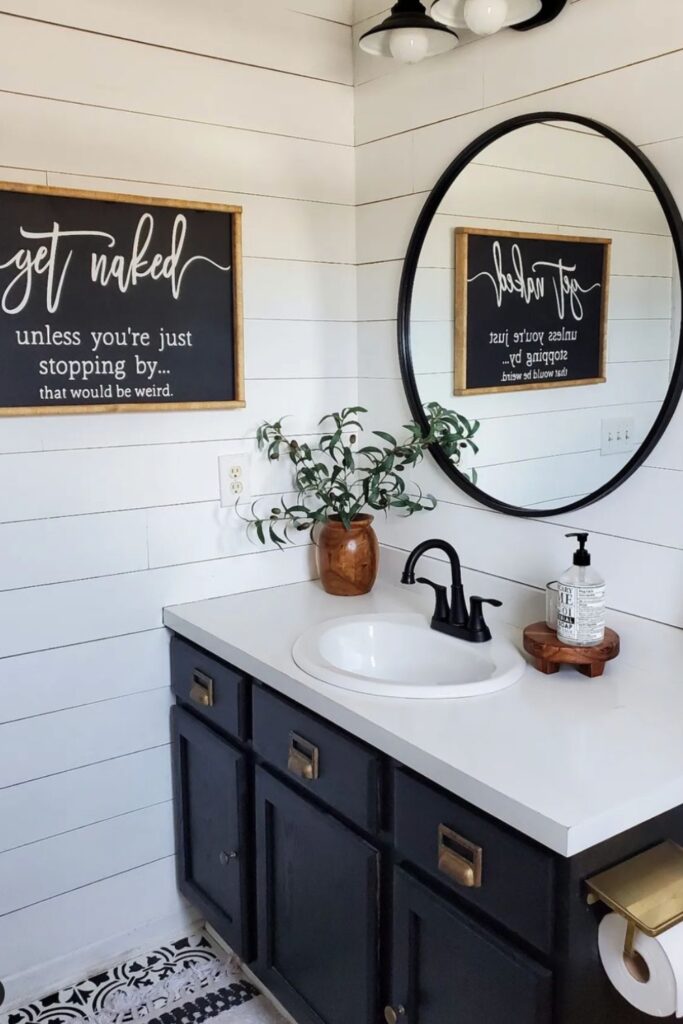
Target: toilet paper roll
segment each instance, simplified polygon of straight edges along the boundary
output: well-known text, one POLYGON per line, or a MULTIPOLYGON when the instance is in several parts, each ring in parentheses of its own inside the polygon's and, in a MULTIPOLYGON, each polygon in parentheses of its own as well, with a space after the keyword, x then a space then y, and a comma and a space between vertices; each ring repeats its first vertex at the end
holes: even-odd
POLYGON ((626 920, 617 914, 607 914, 599 926, 599 951, 603 966, 612 984, 624 999, 641 1012, 654 1017, 683 1017, 683 923, 653 939, 637 931, 634 948, 646 965, 649 978, 645 981, 638 980, 629 969, 624 958, 624 948, 627 926, 626 920))

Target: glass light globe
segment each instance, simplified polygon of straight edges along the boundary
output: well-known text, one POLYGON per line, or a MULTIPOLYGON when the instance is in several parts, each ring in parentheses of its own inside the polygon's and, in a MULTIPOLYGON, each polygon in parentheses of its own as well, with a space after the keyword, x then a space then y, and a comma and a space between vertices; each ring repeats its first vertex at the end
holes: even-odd
POLYGON ((404 28, 392 30, 389 45, 392 56, 399 61, 410 64, 419 62, 427 56, 429 49, 429 36, 425 30, 417 28, 413 29, 404 28))
POLYGON ((480 35, 490 35, 496 33, 505 25, 508 14, 508 0, 466 0, 464 8, 464 19, 469 29, 474 33, 480 35))

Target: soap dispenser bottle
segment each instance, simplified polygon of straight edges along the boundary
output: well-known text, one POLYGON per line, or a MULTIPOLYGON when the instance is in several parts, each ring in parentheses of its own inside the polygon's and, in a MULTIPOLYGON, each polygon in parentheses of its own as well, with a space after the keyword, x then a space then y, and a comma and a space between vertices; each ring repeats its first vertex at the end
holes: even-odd
POLYGON ((573 565, 560 577, 558 595, 558 617, 557 636, 563 643, 575 646, 596 646, 603 641, 605 633, 605 581, 591 565, 591 557, 586 547, 589 535, 585 533, 572 533, 565 536, 578 538, 579 546, 574 555, 573 565))

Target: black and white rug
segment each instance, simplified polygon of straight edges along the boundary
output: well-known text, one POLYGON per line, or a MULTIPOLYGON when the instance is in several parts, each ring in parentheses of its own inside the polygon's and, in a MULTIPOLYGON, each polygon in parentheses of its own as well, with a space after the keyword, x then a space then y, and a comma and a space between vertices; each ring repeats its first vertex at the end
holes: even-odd
POLYGON ((75 986, 32 1003, 23 1008, 0 1016, 0 1024, 205 1024, 285 1024, 270 1003, 244 975, 237 960, 216 949, 202 933, 173 942, 97 975, 75 986))

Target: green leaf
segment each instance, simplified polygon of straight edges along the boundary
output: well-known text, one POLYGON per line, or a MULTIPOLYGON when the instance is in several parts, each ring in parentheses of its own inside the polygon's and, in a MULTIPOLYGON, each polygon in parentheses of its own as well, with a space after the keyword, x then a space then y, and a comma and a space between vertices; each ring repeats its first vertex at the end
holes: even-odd
POLYGON ((384 440, 393 447, 396 447, 397 443, 396 438, 392 435, 388 433, 383 431, 376 430, 372 432, 384 440))

